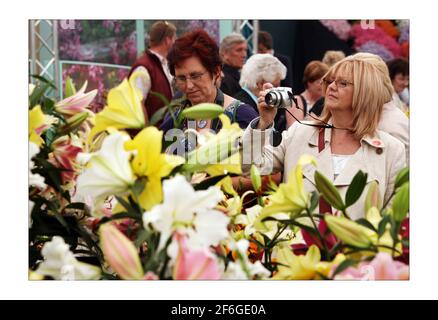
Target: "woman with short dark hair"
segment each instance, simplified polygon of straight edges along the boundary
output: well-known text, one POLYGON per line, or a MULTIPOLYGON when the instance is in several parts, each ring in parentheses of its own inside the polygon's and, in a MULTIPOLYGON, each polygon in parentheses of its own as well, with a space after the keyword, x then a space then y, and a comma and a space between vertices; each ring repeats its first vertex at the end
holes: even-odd
MULTIPOLYGON (((223 93, 218 87, 221 79, 222 63, 219 53, 219 49, 215 41, 204 31, 199 29, 185 34, 176 40, 168 56, 169 68, 177 87, 183 94, 182 101, 176 111, 177 114, 185 108, 202 103, 214 103, 224 107, 224 113, 230 118, 232 122, 237 122, 242 129, 246 128, 250 121, 258 116, 257 112, 250 106, 243 103, 223 93)), ((200 119, 196 121, 196 131, 203 131, 209 129, 213 130, 217 132, 221 126, 219 119, 200 119)), ((165 131, 173 128, 174 126, 172 117, 168 114, 160 128, 165 131)), ((184 122, 181 129, 187 129, 187 122, 184 122)))

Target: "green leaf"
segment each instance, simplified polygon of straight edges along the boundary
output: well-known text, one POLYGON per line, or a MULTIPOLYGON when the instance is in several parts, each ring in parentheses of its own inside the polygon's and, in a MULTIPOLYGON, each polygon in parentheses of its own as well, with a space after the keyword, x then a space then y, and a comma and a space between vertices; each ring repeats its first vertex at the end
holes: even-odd
POLYGON ((409 209, 409 182, 405 182, 397 191, 392 204, 393 216, 396 221, 401 222, 407 216, 409 209))
POLYGON ((399 171, 395 180, 394 190, 396 190, 400 187, 405 183, 409 181, 409 167, 406 167, 399 171))
POLYGON ((345 207, 347 208, 354 204, 360 197, 366 185, 367 179, 367 174, 362 172, 363 171, 359 171, 354 177, 350 185, 347 190, 346 194, 345 203, 345 207))
POLYGON ((354 221, 361 225, 370 229, 377 233, 378 233, 378 232, 374 226, 367 220, 363 218, 359 219, 354 221))
POLYGON ((45 98, 43 102, 42 107, 41 109, 44 114, 52 114, 54 111, 55 103, 52 99, 46 98, 45 98))
POLYGON ((141 196, 140 195, 143 191, 145 187, 145 183, 147 183, 146 179, 142 178, 141 179, 137 179, 131 189, 135 196, 137 197, 141 196))
POLYGON ((166 105, 155 112, 149 121, 149 125, 153 126, 155 125, 164 118, 164 116, 168 110, 167 106, 166 105))
POLYGON ((314 212, 319 203, 319 194, 315 191, 314 190, 311 194, 310 209, 309 211, 312 212, 314 212))
POLYGON ((216 185, 217 183, 227 176, 229 175, 227 174, 223 175, 221 175, 210 178, 207 179, 199 183, 194 185, 194 190, 198 191, 201 190, 205 190, 212 186, 216 185))
POLYGON ((355 266, 357 263, 357 261, 348 259, 346 260, 345 260, 341 263, 338 266, 335 270, 332 276, 333 277, 334 277, 338 274, 350 267, 355 266))
POLYGON ((261 179, 260 174, 256 166, 255 165, 251 165, 250 174, 252 185, 255 191, 258 192, 260 191, 262 183, 261 184, 261 179))
POLYGON ((47 79, 46 78, 36 74, 32 75, 31 76, 31 77, 41 81, 42 82, 49 85, 52 88, 56 90, 56 87, 53 82, 47 79))
POLYGON ((341 197, 338 191, 334 185, 323 175, 319 171, 315 171, 315 177, 316 188, 324 199, 332 206, 337 209, 343 211, 345 210, 345 206, 341 197))
POLYGON ((217 117, 221 114, 223 113, 223 108, 220 106, 215 104, 209 103, 200 103, 202 104, 195 105, 195 106, 184 109, 181 113, 183 117, 190 119, 212 119, 217 117))
POLYGON ((386 226, 388 222, 389 224, 390 218, 390 216, 388 215, 384 215, 382 219, 379 223, 378 228, 378 236, 379 238, 383 235, 386 230, 386 226))
POLYGON ((31 109, 38 104, 45 93, 50 86, 49 84, 42 84, 44 85, 38 84, 36 88, 33 91, 30 97, 29 98, 29 109, 31 109))
POLYGON ((77 91, 75 87, 75 85, 71 77, 69 75, 66 79, 65 84, 64 98, 67 98, 74 95, 77 91))

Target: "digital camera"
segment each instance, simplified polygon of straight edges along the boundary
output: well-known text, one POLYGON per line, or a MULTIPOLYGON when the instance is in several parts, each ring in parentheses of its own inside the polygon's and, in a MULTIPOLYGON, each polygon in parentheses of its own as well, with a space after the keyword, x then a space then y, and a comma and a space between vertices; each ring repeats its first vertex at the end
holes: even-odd
POLYGON ((286 87, 277 87, 269 90, 269 91, 265 96, 265 100, 266 104, 272 107, 279 108, 285 108, 293 105, 293 95, 292 88, 286 87))

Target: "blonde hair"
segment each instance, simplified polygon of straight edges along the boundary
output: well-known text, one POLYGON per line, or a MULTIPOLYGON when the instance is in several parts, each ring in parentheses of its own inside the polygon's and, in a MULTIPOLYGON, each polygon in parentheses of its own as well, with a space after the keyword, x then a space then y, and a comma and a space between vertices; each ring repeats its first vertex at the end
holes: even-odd
POLYGON ((345 58, 345 56, 344 52, 340 51, 330 50, 328 51, 326 51, 322 60, 323 63, 330 67, 332 66, 341 60, 345 58))
MULTIPOLYGON (((392 100, 393 89, 386 64, 379 56, 368 53, 359 53, 347 57, 332 66, 322 79, 332 78, 335 75, 341 73, 351 74, 354 83, 352 104, 353 116, 353 126, 352 131, 356 138, 360 139, 366 135, 374 135, 379 123, 384 104, 392 100)), ((325 108, 321 118, 326 122, 331 118, 330 111, 325 108)), ((323 81, 323 92, 325 93, 327 89, 327 84, 323 81)))

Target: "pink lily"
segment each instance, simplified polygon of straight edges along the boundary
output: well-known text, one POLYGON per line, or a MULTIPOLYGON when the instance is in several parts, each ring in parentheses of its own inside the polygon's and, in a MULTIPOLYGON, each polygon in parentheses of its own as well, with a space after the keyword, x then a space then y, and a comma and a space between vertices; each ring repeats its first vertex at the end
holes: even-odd
POLYGON ((71 144, 71 139, 65 136, 64 136, 54 142, 53 145, 54 150, 51 157, 49 161, 55 166, 59 168, 63 169, 61 175, 63 184, 64 184, 75 179, 77 174, 75 166, 76 164, 75 160, 79 152, 81 152, 82 148, 75 146, 71 144))
POLYGON ((176 280, 217 280, 221 278, 221 273, 215 258, 214 258, 213 254, 206 249, 195 251, 191 251, 187 246, 187 237, 178 232, 174 236, 174 240, 178 241, 178 253, 175 264, 173 278, 176 280))
POLYGON ((85 94, 85 90, 87 86, 87 80, 82 87, 77 93, 72 96, 66 98, 56 104, 55 107, 56 111, 68 117, 80 112, 86 111, 86 109, 95 97, 98 91, 95 89, 85 94))
MULTIPOLYGON (((336 280, 409 280, 409 266, 401 262, 392 259, 391 255, 385 252, 379 252, 371 262, 362 262, 355 268, 350 267, 338 274, 333 278, 336 280)), ((332 272, 336 269, 335 265, 332 272)))
POLYGON ((106 223, 100 227, 100 236, 102 249, 107 262, 122 279, 129 280, 140 280, 144 278, 144 273, 137 250, 132 242, 112 224, 106 223))

